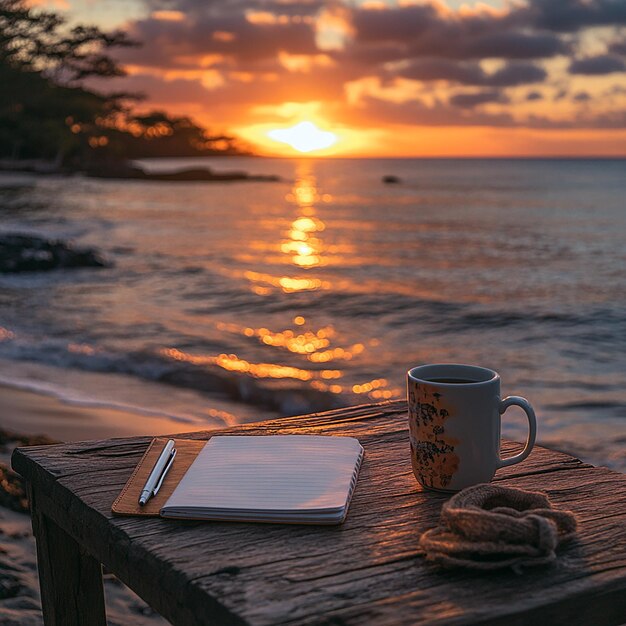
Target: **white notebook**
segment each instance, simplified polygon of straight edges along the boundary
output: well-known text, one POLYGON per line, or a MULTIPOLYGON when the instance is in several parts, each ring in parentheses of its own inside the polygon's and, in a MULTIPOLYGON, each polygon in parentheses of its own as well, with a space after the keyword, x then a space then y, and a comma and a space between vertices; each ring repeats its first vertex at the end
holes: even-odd
POLYGON ((303 435, 269 435, 265 436, 214 436, 207 442, 161 510, 161 516, 174 518, 291 523, 337 524, 344 521, 355 486, 364 451, 357 439, 346 437, 303 435))

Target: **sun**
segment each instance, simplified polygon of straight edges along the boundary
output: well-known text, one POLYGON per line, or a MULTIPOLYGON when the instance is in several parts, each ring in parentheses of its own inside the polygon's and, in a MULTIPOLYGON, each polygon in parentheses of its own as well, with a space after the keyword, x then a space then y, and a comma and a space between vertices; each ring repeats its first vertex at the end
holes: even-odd
POLYGON ((329 131, 325 131, 318 128, 312 121, 303 121, 289 128, 274 129, 267 132, 267 136, 275 141, 287 144, 299 152, 307 153, 328 148, 333 145, 338 141, 338 136, 329 131))

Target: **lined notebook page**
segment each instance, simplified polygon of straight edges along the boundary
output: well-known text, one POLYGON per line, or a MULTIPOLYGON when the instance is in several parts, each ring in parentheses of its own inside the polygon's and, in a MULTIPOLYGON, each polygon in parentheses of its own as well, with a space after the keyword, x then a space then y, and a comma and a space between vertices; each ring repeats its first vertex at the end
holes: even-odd
POLYGON ((355 438, 306 435, 281 435, 277 436, 214 436, 203 448, 160 512, 165 517, 178 517, 202 519, 247 519, 257 521, 286 521, 336 523, 343 520, 355 485, 363 450, 355 438))

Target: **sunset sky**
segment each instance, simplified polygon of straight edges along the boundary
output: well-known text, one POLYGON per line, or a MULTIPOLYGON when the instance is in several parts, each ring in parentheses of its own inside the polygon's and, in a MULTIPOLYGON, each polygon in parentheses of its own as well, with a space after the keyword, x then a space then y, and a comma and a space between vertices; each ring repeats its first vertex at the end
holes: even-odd
POLYGON ((294 154, 295 150, 276 140, 277 131, 308 121, 337 136, 336 142, 311 153, 343 156, 626 155, 626 0, 544 0, 472 2, 427 0, 417 2, 397 0, 37 0, 36 5, 65 11, 70 19, 128 31, 144 45, 119 54, 130 76, 107 83, 106 88, 139 91, 148 96, 144 105, 190 116, 213 129, 234 132, 264 154, 294 154))

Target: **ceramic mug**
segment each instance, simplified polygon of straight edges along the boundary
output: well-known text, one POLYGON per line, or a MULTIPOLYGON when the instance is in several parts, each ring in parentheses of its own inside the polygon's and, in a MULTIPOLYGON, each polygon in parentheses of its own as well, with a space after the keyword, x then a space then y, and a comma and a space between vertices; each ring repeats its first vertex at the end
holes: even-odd
POLYGON ((497 469, 521 462, 529 455, 534 445, 536 434, 536 416, 528 400, 518 396, 500 397, 500 377, 497 372, 486 368, 459 364, 431 364, 412 368, 408 373, 409 430, 412 467, 418 482, 426 488, 448 491, 456 491, 475 484, 490 482, 497 469), (501 415, 513 404, 525 410, 529 424, 529 432, 526 444, 521 453, 505 459, 500 457, 501 415))

